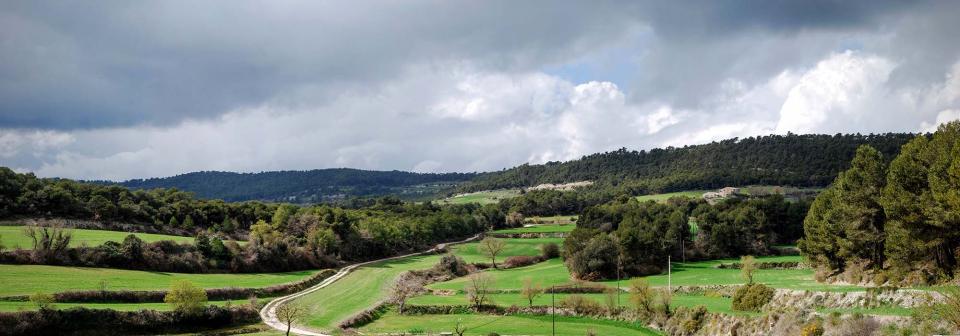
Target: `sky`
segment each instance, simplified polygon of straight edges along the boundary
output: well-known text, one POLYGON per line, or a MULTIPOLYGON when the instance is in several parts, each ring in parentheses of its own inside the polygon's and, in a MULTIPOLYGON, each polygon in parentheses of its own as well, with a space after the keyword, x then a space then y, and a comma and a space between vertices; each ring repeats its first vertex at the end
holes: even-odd
POLYGON ((960 115, 960 1, 348 1, 66 1, 0 1, 0 165, 46 177, 119 180, 167 176, 202 170, 249 172, 344 167, 425 172, 495 171, 520 164, 570 160, 623 147, 635 150, 706 143, 736 137, 794 133, 928 132, 960 115))

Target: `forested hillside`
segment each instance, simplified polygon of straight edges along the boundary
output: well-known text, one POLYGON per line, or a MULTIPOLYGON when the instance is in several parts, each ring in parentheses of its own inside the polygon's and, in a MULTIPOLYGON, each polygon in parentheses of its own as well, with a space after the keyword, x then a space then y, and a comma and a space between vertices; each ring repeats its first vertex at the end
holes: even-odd
POLYGON ((222 199, 226 201, 263 200, 301 203, 313 203, 329 201, 354 196, 367 196, 394 195, 407 198, 429 197, 440 191, 449 189, 458 183, 472 179, 477 174, 469 173, 449 173, 441 174, 394 171, 373 171, 354 169, 339 168, 302 171, 280 171, 253 173, 238 173, 210 171, 190 173, 164 178, 136 179, 118 183, 126 187, 135 189, 174 188, 181 190, 192 192, 198 197, 208 199, 222 199))
POLYGON ((726 186, 756 184, 806 186, 824 186, 829 184, 839 172, 847 167, 857 148, 864 144, 872 146, 889 158, 895 157, 902 145, 913 138, 913 134, 890 133, 873 135, 774 135, 727 140, 701 145, 639 151, 620 150, 586 156, 580 159, 566 162, 552 162, 540 165, 524 165, 498 172, 481 175, 472 182, 458 188, 464 192, 533 186, 543 183, 557 183, 588 180, 597 182, 599 187, 617 186, 627 193, 640 194, 696 189, 711 189, 726 186))

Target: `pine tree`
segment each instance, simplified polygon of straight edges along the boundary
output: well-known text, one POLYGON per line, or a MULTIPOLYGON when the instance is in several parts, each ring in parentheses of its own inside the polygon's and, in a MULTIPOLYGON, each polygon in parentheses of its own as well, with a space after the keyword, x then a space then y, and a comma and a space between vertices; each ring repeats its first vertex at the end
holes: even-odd
POLYGON ((171 217, 168 223, 168 226, 173 227, 175 228, 180 226, 180 224, 176 217, 177 216, 171 216, 171 217))
POLYGON ((835 208, 840 211, 839 218, 843 222, 846 239, 839 239, 840 255, 849 261, 854 258, 868 260, 874 268, 882 268, 884 259, 884 231, 885 215, 880 202, 880 196, 885 184, 886 173, 881 154, 867 144, 859 147, 849 169, 841 174, 837 181, 837 186, 839 204, 835 204, 835 208))
POLYGON ((935 257, 939 269, 951 273, 957 265, 957 256, 960 251, 960 121, 955 121, 940 126, 927 147, 929 152, 930 164, 928 179, 932 200, 932 206, 926 208, 926 213, 936 234, 928 244, 935 257))
POLYGON ((195 224, 191 216, 189 215, 187 215, 184 220, 182 224, 183 227, 187 229, 190 229, 194 227, 196 225, 195 224))
POLYGON ((837 192, 832 185, 820 193, 811 205, 803 225, 804 237, 798 244, 800 248, 814 266, 826 267, 832 270, 843 270, 844 260, 839 254, 838 240, 845 239, 843 226, 837 218, 835 208, 837 201, 837 192))
POLYGON ((916 267, 915 262, 925 259, 931 255, 931 247, 927 243, 933 241, 939 233, 935 226, 931 226, 926 209, 932 207, 932 197, 928 181, 929 162, 925 155, 930 140, 923 136, 919 136, 903 147, 899 156, 892 161, 887 177, 887 183, 883 193, 883 203, 887 221, 884 229, 888 236, 885 248, 886 253, 893 267, 903 270, 908 270, 916 267))

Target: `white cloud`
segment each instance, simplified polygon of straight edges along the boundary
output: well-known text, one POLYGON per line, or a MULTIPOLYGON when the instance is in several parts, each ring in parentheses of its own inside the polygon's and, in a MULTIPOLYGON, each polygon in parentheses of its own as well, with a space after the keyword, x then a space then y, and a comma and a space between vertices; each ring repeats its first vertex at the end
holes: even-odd
POLYGON ((874 95, 882 95, 881 91, 891 72, 896 66, 893 62, 878 56, 845 51, 847 52, 834 54, 817 64, 815 68, 803 75, 796 86, 791 89, 780 111, 780 119, 775 131, 785 133, 789 131, 800 133, 841 131, 850 128, 850 124, 863 120, 870 112, 861 108, 874 95))

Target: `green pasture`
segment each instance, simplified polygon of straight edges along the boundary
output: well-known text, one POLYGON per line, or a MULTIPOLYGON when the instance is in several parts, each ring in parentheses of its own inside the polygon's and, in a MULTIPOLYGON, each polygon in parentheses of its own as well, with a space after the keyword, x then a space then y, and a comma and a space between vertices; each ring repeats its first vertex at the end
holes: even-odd
MULTIPOLYGON (((84 245, 89 246, 97 246, 109 241, 122 242, 124 238, 130 234, 129 232, 100 230, 78 229, 68 229, 73 235, 70 246, 75 247, 84 245)), ((23 231, 26 226, 0 226, 0 242, 8 249, 20 248, 27 249, 33 248, 31 239, 24 235, 23 231)), ((170 240, 180 243, 192 243, 195 238, 191 237, 143 233, 132 233, 147 242, 152 242, 164 240, 170 240)))
MULTIPOLYGON (((732 299, 718 296, 689 295, 685 294, 675 294, 672 298, 672 307, 693 307, 702 304, 709 312, 744 315, 756 314, 732 310, 732 299)), ((462 305, 469 305, 465 294, 459 293, 455 295, 424 295, 411 298, 407 303, 415 305, 433 305, 437 306, 462 305)), ((515 293, 490 294, 491 304, 504 307, 516 306, 525 307, 530 303, 519 292, 515 293)), ((554 295, 547 293, 534 299, 534 306, 551 306, 554 299, 559 306, 564 298, 573 294, 558 293, 554 295)), ((623 286, 619 296, 619 305, 625 307, 632 307, 630 300, 630 293, 623 286)), ((578 294, 606 306, 607 294, 578 294)))
MULTIPOLYGON (((494 332, 507 335, 552 335, 552 316, 510 315, 506 316, 475 314, 435 315, 399 316, 392 312, 361 328, 361 332, 372 333, 397 333, 417 331, 427 333, 452 332, 458 322, 467 328, 465 335, 486 335, 494 332)), ((636 323, 623 322, 576 317, 568 317, 556 316, 556 335, 582 336, 591 331, 598 335, 659 335, 661 334, 636 323)))
POLYGON ((694 190, 690 191, 685 191, 657 194, 636 196, 636 199, 641 202, 648 201, 664 202, 670 198, 679 196, 693 198, 701 198, 703 194, 712 190, 694 190))
POLYGON ((180 280, 188 280, 201 288, 246 287, 266 287, 300 280, 313 274, 318 271, 303 271, 276 273, 212 274, 189 274, 97 268, 37 265, 11 265, 1 264, 0 272, 0 296, 22 295, 33 294, 38 292, 51 293, 66 291, 91 290, 100 289, 101 280, 105 281, 108 290, 159 290, 168 289, 173 281, 180 280))
POLYGON ((490 232, 493 234, 510 234, 533 233, 567 233, 572 231, 576 228, 576 224, 544 224, 540 225, 537 225, 517 228, 503 229, 490 232))
MULTIPOLYGON (((502 239, 506 244, 505 248, 497 257, 498 264, 508 257, 525 255, 528 256, 535 256, 540 255, 540 246, 549 243, 555 243, 562 246, 563 238, 533 238, 527 239, 516 238, 512 239, 502 239)), ((490 259, 478 249, 479 243, 470 243, 468 244, 458 245, 453 248, 454 253, 462 258, 467 262, 484 262, 489 263, 490 259)))
POLYGON ((438 202, 445 204, 462 204, 471 203, 490 204, 497 203, 501 200, 516 197, 520 194, 518 189, 507 189, 503 190, 497 190, 476 192, 462 195, 455 196, 440 200, 438 202))
POLYGON ((556 216, 533 216, 525 218, 524 221, 525 224, 571 224, 575 223, 578 217, 577 215, 558 215, 556 216))
MULTIPOLYGON (((165 303, 54 303, 54 309, 67 309, 77 307, 83 307, 93 309, 111 309, 119 311, 158 310, 156 311, 168 311, 173 310, 171 306, 165 303)), ((37 310, 36 304, 28 301, 0 301, 0 312, 11 312, 23 310, 37 310)), ((229 304, 236 306, 241 305, 248 304, 250 300, 228 300, 224 301, 211 301, 207 303, 211 305, 223 306, 229 304)))
MULTIPOLYGON (((306 306, 311 310, 305 322, 307 326, 321 330, 332 330, 342 320, 358 312, 373 306, 388 294, 388 289, 396 277, 405 271, 427 269, 436 264, 441 259, 439 254, 416 256, 375 263, 358 268, 343 278, 327 287, 300 298, 296 302, 306 306)), ((548 242, 560 243, 563 239, 553 238, 539 238, 535 239, 503 239, 507 246, 498 258, 498 263, 510 256, 521 255, 539 255, 539 245, 548 242)), ((466 262, 490 262, 477 248, 478 242, 466 244, 451 246, 451 253, 462 257, 466 262)))
MULTIPOLYGON (((546 287, 557 285, 566 285, 571 283, 570 274, 563 262, 558 258, 554 258, 538 264, 510 269, 504 269, 490 270, 486 271, 494 278, 495 283, 494 288, 504 290, 517 290, 522 288, 523 279, 529 277, 534 280, 535 283, 539 283, 546 287)), ((437 289, 463 291, 467 283, 467 277, 463 277, 440 283, 436 283, 428 286, 428 288, 437 289)))

